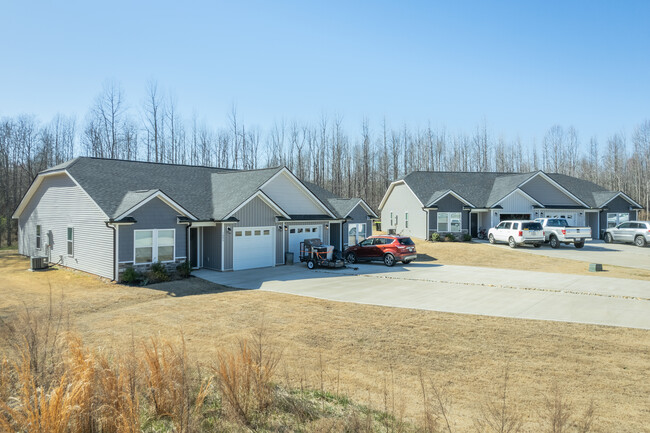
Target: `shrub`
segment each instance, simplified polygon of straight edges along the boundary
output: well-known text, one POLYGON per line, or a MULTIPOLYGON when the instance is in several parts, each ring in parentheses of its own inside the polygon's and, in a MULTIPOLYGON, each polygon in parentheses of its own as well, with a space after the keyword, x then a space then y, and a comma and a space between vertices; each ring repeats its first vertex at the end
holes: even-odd
POLYGON ((151 269, 149 273, 149 278, 150 282, 154 283, 159 282, 169 281, 170 277, 167 271, 166 266, 159 262, 151 264, 151 269))
POLYGON ((464 242, 470 242, 472 240, 472 236, 470 234, 466 233, 465 233, 462 238, 464 242))
POLYGON ((127 267, 124 271, 121 276, 121 281, 126 284, 135 284, 139 282, 141 278, 141 274, 138 272, 132 267, 127 267))
POLYGON ((456 240, 456 236, 451 233, 447 233, 445 236, 445 241, 450 242, 455 242, 456 240))
POLYGON ((190 264, 189 261, 185 261, 177 266, 176 268, 178 275, 182 278, 189 278, 191 274, 192 269, 190 264))
POLYGON ((433 232, 431 236, 431 240, 435 242, 439 242, 441 239, 441 237, 439 233, 437 232, 433 232))

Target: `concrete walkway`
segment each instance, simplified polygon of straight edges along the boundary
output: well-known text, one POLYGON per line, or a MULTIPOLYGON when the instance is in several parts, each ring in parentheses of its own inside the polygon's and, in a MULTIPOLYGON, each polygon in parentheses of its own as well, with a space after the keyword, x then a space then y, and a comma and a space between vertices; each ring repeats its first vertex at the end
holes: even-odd
POLYGON ((472 267, 414 263, 407 266, 398 265, 390 269, 380 264, 356 264, 357 269, 323 270, 308 271, 304 264, 225 273, 203 270, 196 271, 194 275, 219 284, 245 289, 258 289, 337 301, 468 314, 560 321, 650 329, 650 282, 646 281, 472 267))

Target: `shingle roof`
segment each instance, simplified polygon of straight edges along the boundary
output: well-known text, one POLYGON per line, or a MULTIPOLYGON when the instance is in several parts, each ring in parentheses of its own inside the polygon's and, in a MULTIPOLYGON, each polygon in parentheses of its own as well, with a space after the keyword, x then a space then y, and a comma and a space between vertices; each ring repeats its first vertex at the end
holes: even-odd
MULTIPOLYGON (((492 207, 497 203, 538 172, 524 173, 467 172, 433 172, 417 171, 411 173, 402 179, 408 185, 424 206, 430 206, 450 190, 459 195, 476 207, 481 208, 492 207)), ((552 179, 591 207, 597 208, 617 194, 591 182, 561 174, 548 174, 552 179)))
POLYGON ((335 194, 330 191, 310 182, 303 182, 306 187, 320 200, 327 205, 328 208, 339 218, 345 218, 350 215, 361 199, 356 197, 352 198, 343 198, 335 194))
POLYGON ((200 220, 223 220, 230 212, 256 192, 261 185, 282 169, 281 167, 257 170, 243 171, 205 167, 81 157, 47 170, 47 172, 66 169, 110 218, 116 218, 142 200, 157 192, 161 191, 200 220))

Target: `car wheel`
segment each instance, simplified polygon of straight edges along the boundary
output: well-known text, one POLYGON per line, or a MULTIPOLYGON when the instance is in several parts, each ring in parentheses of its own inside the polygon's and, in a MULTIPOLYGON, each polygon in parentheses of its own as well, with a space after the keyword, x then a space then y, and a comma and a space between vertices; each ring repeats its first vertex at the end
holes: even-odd
POLYGON ((604 239, 605 243, 612 243, 613 239, 611 234, 609 233, 605 233, 604 239))
POLYGON ((551 236, 549 242, 551 247, 555 249, 560 247, 560 243, 557 237, 555 236, 551 236))
POLYGON ((314 260, 308 260, 307 262, 307 266, 310 270, 315 268, 315 264, 314 260))
POLYGON ((493 235, 491 233, 489 236, 489 241, 491 244, 495 244, 495 239, 493 235))
POLYGON ((644 237, 640 235, 636 236, 636 237, 634 242, 636 246, 641 247, 645 247, 647 243, 644 237))
POLYGON ((510 237, 508 241, 510 248, 516 248, 517 246, 517 245, 513 237, 510 237))
POLYGON ((403 260, 402 263, 406 265, 412 262, 412 260, 403 260))
POLYGON ((541 243, 535 243, 534 246, 535 248, 539 248, 541 247, 541 243))
POLYGON ((385 265, 389 267, 390 267, 394 266, 395 262, 395 257, 391 254, 390 253, 385 255, 383 260, 385 265))
POLYGON ((575 242, 574 244, 575 248, 580 249, 584 247, 584 242, 575 242))
POLYGON ((349 263, 353 264, 357 262, 357 258, 355 253, 351 252, 346 255, 346 261, 349 263))

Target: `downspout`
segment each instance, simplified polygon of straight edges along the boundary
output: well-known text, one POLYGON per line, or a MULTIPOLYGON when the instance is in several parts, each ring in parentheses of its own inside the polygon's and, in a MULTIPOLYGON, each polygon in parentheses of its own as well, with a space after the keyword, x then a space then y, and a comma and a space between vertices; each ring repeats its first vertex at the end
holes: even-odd
POLYGON ((116 268, 116 257, 117 259, 116 244, 117 239, 116 232, 116 228, 107 221, 108 222, 105 222, 107 228, 109 228, 113 230, 113 267, 112 265, 113 271, 113 281, 117 281, 116 268))

